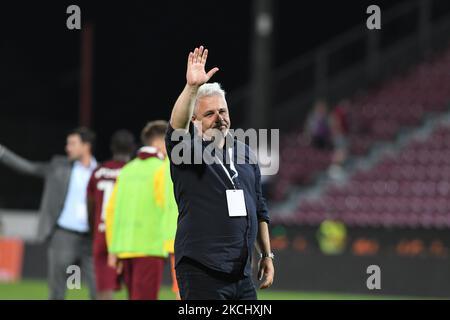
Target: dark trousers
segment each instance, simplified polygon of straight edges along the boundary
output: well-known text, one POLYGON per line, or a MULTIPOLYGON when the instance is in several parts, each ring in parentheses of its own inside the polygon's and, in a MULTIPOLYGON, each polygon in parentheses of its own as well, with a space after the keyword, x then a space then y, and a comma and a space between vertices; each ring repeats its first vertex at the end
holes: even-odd
POLYGON ((77 276, 76 271, 70 266, 75 266, 80 268, 80 276, 88 286, 91 299, 95 299, 96 291, 94 277, 94 271, 92 251, 92 240, 90 236, 57 228, 52 235, 48 248, 48 271, 49 293, 49 299, 56 300, 64 300, 68 283, 77 283, 71 278, 77 276))
POLYGON ((182 300, 257 300, 256 290, 251 277, 233 275, 212 270, 193 260, 184 257, 179 263, 176 268, 176 273, 180 294, 182 300))
POLYGON ((162 280, 164 264, 165 259, 160 257, 149 257, 140 257, 123 259, 123 277, 128 290, 128 296, 130 300, 154 300, 158 299, 158 295, 162 280))

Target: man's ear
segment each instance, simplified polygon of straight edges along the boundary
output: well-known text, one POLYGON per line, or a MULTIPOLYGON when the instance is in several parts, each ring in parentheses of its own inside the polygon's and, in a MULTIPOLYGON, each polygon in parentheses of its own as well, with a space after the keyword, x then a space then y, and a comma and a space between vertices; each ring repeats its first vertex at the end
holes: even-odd
POLYGON ((92 154, 93 153, 93 149, 92 144, 88 143, 85 144, 85 145, 89 152, 90 153, 92 154))
POLYGON ((201 127, 202 129, 202 124, 200 120, 198 120, 198 119, 194 114, 191 118, 191 121, 193 126, 197 131, 197 132, 201 133, 202 132, 201 127))

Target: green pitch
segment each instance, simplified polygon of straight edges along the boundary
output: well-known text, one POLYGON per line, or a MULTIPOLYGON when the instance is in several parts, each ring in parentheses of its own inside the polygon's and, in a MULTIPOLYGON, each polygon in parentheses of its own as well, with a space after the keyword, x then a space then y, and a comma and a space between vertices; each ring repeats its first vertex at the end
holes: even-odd
MULTIPOLYGON (((411 297, 386 296, 374 295, 330 294, 332 293, 310 293, 300 292, 274 291, 275 290, 258 290, 258 298, 262 300, 361 300, 384 299, 411 299, 411 297)), ((34 300, 43 300, 47 299, 47 285, 45 281, 41 280, 24 280, 18 283, 0 283, 0 300, 13 300, 17 299, 34 300)), ((67 299, 72 300, 81 300, 88 299, 88 293, 86 287, 79 290, 67 290, 67 299)), ((171 300, 175 299, 175 295, 171 291, 169 287, 162 287, 160 293, 160 300, 171 300)), ((115 294, 115 299, 126 299, 127 295, 125 289, 115 294)))

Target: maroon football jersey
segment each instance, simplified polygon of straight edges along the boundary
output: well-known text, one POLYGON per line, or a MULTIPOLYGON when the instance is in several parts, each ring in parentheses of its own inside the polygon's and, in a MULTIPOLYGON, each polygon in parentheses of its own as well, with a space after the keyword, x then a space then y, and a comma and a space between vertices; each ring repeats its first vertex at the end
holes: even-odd
POLYGON ((126 162, 120 161, 110 160, 99 165, 92 174, 87 189, 87 196, 94 199, 94 233, 93 231, 94 238, 94 249, 96 245, 101 246, 106 245, 105 236, 105 213, 108 202, 113 190, 118 174, 126 162))

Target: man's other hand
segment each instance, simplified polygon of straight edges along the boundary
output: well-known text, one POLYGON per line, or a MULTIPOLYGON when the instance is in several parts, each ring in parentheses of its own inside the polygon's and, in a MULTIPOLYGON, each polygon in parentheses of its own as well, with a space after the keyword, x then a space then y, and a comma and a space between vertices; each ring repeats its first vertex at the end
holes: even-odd
POLYGON ((263 281, 260 286, 260 289, 264 289, 268 288, 272 285, 274 277, 274 271, 273 260, 270 258, 261 258, 259 262, 258 280, 263 280, 263 281))

